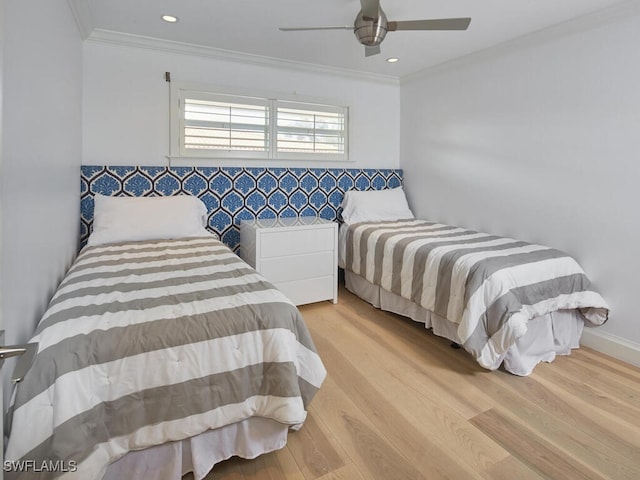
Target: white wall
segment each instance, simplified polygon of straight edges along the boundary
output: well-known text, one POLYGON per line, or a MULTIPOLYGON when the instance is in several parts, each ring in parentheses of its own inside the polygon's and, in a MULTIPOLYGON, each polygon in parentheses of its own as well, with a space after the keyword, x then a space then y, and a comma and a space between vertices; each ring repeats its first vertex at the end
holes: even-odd
MULTIPOLYGON (((31 336, 54 290, 76 253, 79 230, 79 173, 81 161, 81 39, 66 0, 4 0, 4 19, 2 31, 4 45, 2 179, 2 242, 1 276, 2 314, 7 332, 7 343, 22 343, 31 336)), ((5 381, 11 373, 11 368, 3 368, 5 381)))
POLYGON ((350 162, 295 163, 283 161, 245 160, 211 160, 189 161, 185 164, 211 165, 304 166, 332 166, 338 168, 397 168, 399 164, 400 89, 398 84, 319 73, 223 60, 194 55, 171 53, 89 40, 84 44, 83 105, 84 130, 83 135, 83 164, 148 165, 167 165, 165 156, 169 154, 169 84, 164 81, 164 71, 169 71, 174 81, 194 82, 290 95, 295 94, 334 101, 350 106, 350 162))
POLYGON ((559 248, 575 256, 613 309, 608 324, 593 331, 640 344, 637 299, 640 288, 640 218, 637 210, 640 203, 640 87, 640 17, 635 13, 562 35, 558 29, 517 42, 517 48, 504 47, 403 82, 401 86, 401 166, 405 171, 405 183, 413 209, 421 217, 514 237, 559 248))
MULTIPOLYGON (((2 113, 3 99, 3 64, 4 42, 4 8, 3 4, 4 0, 0 0, 0 273, 2 270, 2 253, 3 243, 2 226, 3 222, 2 217, 2 177, 2 167, 4 155, 2 139, 3 131, 3 117, 2 113)), ((3 304, 2 291, 0 287, 0 329, 4 329, 3 304)), ((4 408, 0 408, 0 427, 4 433, 4 408)), ((0 385, 3 395, 0 395, 0 400, 4 400, 4 380, 0 375, 0 385)), ((4 434, 0 438, 0 451, 4 452, 4 434)), ((0 473, 0 480, 4 478, 3 473, 0 473)))

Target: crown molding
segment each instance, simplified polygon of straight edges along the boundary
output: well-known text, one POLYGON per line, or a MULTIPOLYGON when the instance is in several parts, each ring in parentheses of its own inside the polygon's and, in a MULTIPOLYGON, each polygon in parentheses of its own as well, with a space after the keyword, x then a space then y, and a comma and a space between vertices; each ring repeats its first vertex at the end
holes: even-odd
POLYGON ((400 81, 399 77, 364 72, 282 59, 187 43, 172 41, 150 37, 94 28, 85 41, 132 47, 182 55, 197 56, 219 60, 283 69, 336 76, 353 79, 369 81, 386 84, 399 85, 400 81))
POLYGON ((73 15, 78 29, 83 40, 86 40, 90 35, 93 30, 93 23, 88 5, 86 0, 66 0, 73 15))
POLYGON ((487 48, 401 77, 400 85, 422 78, 426 78, 439 73, 489 60, 527 48, 599 27, 615 22, 621 19, 640 14, 640 0, 627 0, 627 1, 610 6, 598 11, 568 20, 487 48))

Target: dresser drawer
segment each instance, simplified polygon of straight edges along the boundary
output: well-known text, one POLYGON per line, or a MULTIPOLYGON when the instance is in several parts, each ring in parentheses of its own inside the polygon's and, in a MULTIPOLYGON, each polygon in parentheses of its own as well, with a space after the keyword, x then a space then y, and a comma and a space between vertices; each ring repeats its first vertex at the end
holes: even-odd
POLYGON ((302 305, 325 300, 335 298, 334 288, 336 280, 334 276, 327 276, 289 282, 279 282, 274 285, 281 291, 296 305, 302 305))
POLYGON ((322 251, 333 251, 334 247, 334 242, 335 228, 318 228, 308 227, 303 229, 292 231, 266 231, 261 234, 260 254, 262 258, 297 255, 322 251))
POLYGON ((282 257, 263 258, 260 267, 260 271, 266 278, 272 282, 290 281, 308 278, 334 275, 334 251, 325 251, 323 252, 312 253, 282 257))

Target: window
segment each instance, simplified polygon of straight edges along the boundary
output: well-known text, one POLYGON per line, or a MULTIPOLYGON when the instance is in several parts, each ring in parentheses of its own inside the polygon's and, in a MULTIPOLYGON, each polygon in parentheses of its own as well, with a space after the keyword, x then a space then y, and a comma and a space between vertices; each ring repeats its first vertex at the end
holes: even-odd
POLYGON ((187 157, 236 156, 240 153, 253 157, 266 158, 269 151, 269 100, 252 97, 238 97, 231 95, 226 95, 187 91, 183 91, 184 95, 179 98, 179 136, 180 148, 179 155, 187 157))
POLYGON ((276 148, 278 154, 291 153, 300 153, 340 155, 345 154, 345 129, 346 114, 342 108, 335 107, 279 101, 276 108, 277 127, 276 148))
POLYGON ((172 93, 172 156, 185 157, 252 158, 348 160, 348 108, 311 102, 305 102, 221 93, 177 87, 172 93))
POLYGON ((184 150, 245 151, 262 152, 268 150, 268 109, 266 105, 246 103, 241 103, 237 100, 185 98, 184 103, 183 128, 182 127, 184 150))

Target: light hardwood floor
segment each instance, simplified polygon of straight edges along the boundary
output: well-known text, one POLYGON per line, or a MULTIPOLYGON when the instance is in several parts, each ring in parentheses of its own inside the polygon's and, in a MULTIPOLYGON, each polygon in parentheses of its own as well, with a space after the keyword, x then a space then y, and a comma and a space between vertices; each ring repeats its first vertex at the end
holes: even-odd
POLYGON ((415 322, 375 309, 342 289, 337 306, 327 302, 300 307, 329 375, 313 401, 304 428, 290 434, 287 448, 252 460, 231 459, 216 466, 205 480, 318 480, 490 479, 495 480, 546 479, 640 479, 640 369, 584 348, 548 364, 539 364, 530 377, 517 377, 502 371, 488 372, 479 367, 465 351, 451 349, 447 340, 435 336, 415 322))

